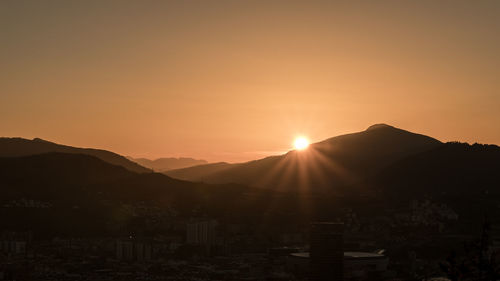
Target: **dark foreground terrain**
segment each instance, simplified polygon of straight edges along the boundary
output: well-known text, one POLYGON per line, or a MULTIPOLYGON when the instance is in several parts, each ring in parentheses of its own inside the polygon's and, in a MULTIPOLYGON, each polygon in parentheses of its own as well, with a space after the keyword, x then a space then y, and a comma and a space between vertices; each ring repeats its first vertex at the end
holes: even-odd
POLYGON ((469 263, 463 258, 476 256, 474 249, 491 258, 497 253, 500 218, 500 147, 493 145, 447 143, 385 125, 376 125, 363 132, 333 138, 313 145, 306 151, 292 151, 287 154, 241 164, 208 164, 160 174, 138 165, 119 155, 98 150, 72 148, 39 141, 12 139, 0 141, 0 177, 1 259, 0 276, 6 279, 33 280, 302 280, 308 275, 291 265, 291 252, 308 252, 310 223, 314 221, 339 221, 344 223, 343 247, 345 251, 380 253, 389 260, 387 268, 378 272, 363 268, 363 275, 353 277, 346 268, 344 275, 354 280, 413 280, 450 275, 450 254, 455 253, 457 262, 469 263), (474 248, 472 243, 481 237, 482 246, 474 248))

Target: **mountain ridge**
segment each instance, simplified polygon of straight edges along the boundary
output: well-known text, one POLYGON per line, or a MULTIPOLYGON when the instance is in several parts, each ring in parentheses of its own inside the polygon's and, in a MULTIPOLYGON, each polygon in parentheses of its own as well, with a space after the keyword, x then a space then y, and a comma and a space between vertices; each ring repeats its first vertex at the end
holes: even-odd
POLYGON ((80 154, 84 154, 94 156, 108 163, 121 166, 131 171, 142 173, 150 173, 151 170, 127 159, 125 157, 113 152, 101 149, 87 148, 81 148, 59 144, 38 138, 35 138, 31 140, 18 137, 10 138, 4 137, 0 137, 0 157, 15 157, 33 155, 54 152, 58 152, 80 154))
POLYGON ((172 157, 164 157, 155 159, 141 158, 135 158, 128 156, 127 158, 132 161, 137 163, 142 166, 152 169, 158 172, 164 172, 169 170, 185 168, 199 165, 208 164, 206 160, 190 158, 188 157, 178 157, 180 158, 172 157))
POLYGON ((69 234, 77 235, 93 233, 100 235, 112 232, 128 233, 126 224, 134 223, 134 214, 123 208, 147 202, 148 206, 155 206, 168 209, 173 208, 184 216, 192 214, 193 206, 205 206, 209 210, 216 210, 228 208, 221 202, 236 201, 228 198, 244 198, 248 188, 235 185, 222 185, 214 186, 177 180, 159 173, 136 173, 118 165, 113 165, 94 156, 83 154, 54 152, 15 157, 0 157, 0 218, 4 223, 0 226, 0 230, 11 229, 28 229, 40 234, 69 234), (8 207, 19 202, 36 202, 47 207, 8 207))
MULTIPOLYGON (((202 214, 238 223, 243 216, 258 225, 265 219, 271 226, 277 222, 332 218, 341 208, 356 208, 370 215, 408 206, 414 200, 431 200, 449 205, 461 217, 472 221, 482 216, 484 211, 497 212, 500 195, 500 147, 493 145, 443 143, 431 138, 388 126, 380 126, 369 130, 328 139, 312 145, 307 151, 291 151, 285 154, 239 164, 215 163, 191 168, 218 170, 212 175, 224 177, 223 181, 236 183, 209 184, 179 180, 159 173, 137 173, 87 154, 55 152, 17 157, 0 157, 0 203, 4 206, 33 200, 50 208, 45 209, 10 207, 1 208, 0 217, 5 223, 4 228, 19 229, 35 228, 37 232, 68 233, 75 235, 82 233, 127 233, 128 229, 141 230, 142 226, 133 226, 136 219, 126 210, 128 206, 146 204, 175 211, 185 218, 202 214), (254 183, 252 188, 236 181, 254 183), (469 209, 474 205, 474 213, 469 209)), ((199 181, 206 182, 214 180, 207 177, 199 181)))
POLYGON ((355 181, 375 173, 391 163, 410 155, 430 149, 443 144, 439 141, 430 137, 400 129, 384 124, 376 124, 363 131, 334 137, 312 144, 304 151, 292 150, 282 155, 272 156, 257 160, 235 164, 205 165, 166 172, 167 175, 184 180, 199 181, 210 183, 236 183, 259 187, 268 187, 281 189, 292 188, 303 188, 330 189, 334 186, 345 186, 351 184, 355 181))

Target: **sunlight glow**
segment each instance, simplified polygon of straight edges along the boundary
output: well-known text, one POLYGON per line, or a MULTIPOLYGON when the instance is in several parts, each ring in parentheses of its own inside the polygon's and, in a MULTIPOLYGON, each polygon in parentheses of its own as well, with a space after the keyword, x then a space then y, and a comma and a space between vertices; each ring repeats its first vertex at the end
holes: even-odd
POLYGON ((309 141, 305 138, 303 137, 299 137, 295 139, 294 144, 295 149, 300 150, 306 149, 309 145, 309 141))

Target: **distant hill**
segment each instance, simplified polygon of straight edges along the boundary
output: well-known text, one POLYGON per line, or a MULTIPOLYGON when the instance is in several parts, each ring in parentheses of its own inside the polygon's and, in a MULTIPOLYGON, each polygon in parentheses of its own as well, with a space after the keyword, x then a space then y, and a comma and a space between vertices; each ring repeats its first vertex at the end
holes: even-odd
MULTIPOLYGON (((246 210, 253 210, 252 202, 244 202, 244 197, 249 195, 250 189, 240 185, 210 185, 187 182, 170 178, 162 174, 154 173, 134 173, 120 166, 110 164, 92 156, 82 154, 48 153, 19 157, 0 157, 0 218, 2 222, 0 229, 32 230, 42 235, 50 235, 55 233, 76 235, 80 236, 94 233, 98 235, 110 232, 131 231, 130 226, 136 231, 144 227, 133 226, 137 220, 136 215, 130 210, 131 206, 145 204, 152 207, 160 207, 165 211, 172 210, 179 216, 190 216, 199 214, 210 214, 216 216, 229 215, 245 206, 246 210)), ((174 221, 175 217, 169 218, 174 221)))
MULTIPOLYGON (((21 182, 24 184, 33 183, 42 185, 46 183, 55 184, 59 184, 78 183, 83 185, 88 184, 92 184, 130 177, 136 174, 120 166, 112 165, 93 156, 82 154, 76 154, 52 152, 50 153, 38 154, 20 157, 0 157, 0 177, 3 183, 8 183, 21 182)), ((40 190, 40 192, 45 192, 45 190, 40 190)))
POLYGON ((180 169, 194 166, 207 164, 208 162, 204 160, 200 160, 191 158, 180 157, 182 158, 160 158, 153 160, 148 159, 144 158, 138 158, 126 157, 130 160, 150 169, 152 169, 157 172, 164 172, 170 170, 176 169, 180 169))
POLYGON ((284 231, 284 227, 295 230, 298 224, 307 225, 314 214, 327 214, 321 218, 329 219, 336 215, 335 211, 343 206, 341 201, 332 201, 331 197, 322 196, 314 199, 316 208, 302 209, 302 205, 305 199, 312 200, 312 198, 305 198, 296 193, 283 193, 265 189, 252 188, 236 184, 222 184, 214 185, 177 180, 160 173, 136 173, 119 166, 109 164, 95 157, 82 154, 49 153, 18 157, 0 157, 0 230, 32 231, 37 238, 50 238, 56 236, 86 237, 93 236, 122 236, 134 233, 138 234, 185 235, 184 229, 178 227, 190 219, 202 217, 213 218, 224 224, 246 224, 250 230, 260 234, 271 231, 284 231))
POLYGON ((220 162, 216 163, 212 163, 203 165, 199 165, 191 167, 179 169, 176 169, 164 172, 165 174, 175 178, 192 181, 199 182, 204 182, 205 177, 210 177, 215 174, 234 168, 244 164, 231 164, 224 162, 220 162))
POLYGON ((84 154, 94 156, 108 163, 121 166, 131 171, 142 173, 149 173, 151 170, 129 160, 123 156, 109 151, 89 148, 78 148, 54 143, 37 138, 31 140, 20 138, 0 138, 0 157, 15 157, 24 156, 54 152, 58 152, 78 154, 84 154))
MULTIPOLYGON (((157 192, 161 194, 172 188, 183 188, 197 185, 192 183, 174 179, 161 174, 151 173, 144 174, 132 172, 118 165, 113 165, 93 156, 82 154, 60 153, 56 152, 19 157, 0 157, 0 184, 4 186, 1 190, 2 194, 1 199, 9 197, 15 198, 21 196, 27 196, 28 198, 52 200, 58 204, 66 205, 67 201, 59 200, 58 196, 64 195, 76 202, 80 202, 89 195, 101 194, 103 196, 109 195, 111 200, 127 200, 136 201, 144 199, 151 200, 162 200, 155 196, 145 198, 140 193, 150 192, 151 184, 162 186, 157 192), (137 187, 126 188, 132 183, 137 181, 137 187)), ((171 193, 166 197, 171 198, 171 193)))
POLYGON ((341 187, 351 185, 377 173, 389 165, 408 156, 430 150, 441 145, 440 141, 430 137, 413 133, 383 124, 376 124, 361 132, 334 137, 311 145, 305 151, 290 151, 284 155, 268 157, 263 159, 239 164, 211 164, 169 171, 165 173, 175 178, 193 181, 201 181, 209 183, 236 183, 259 187, 265 187, 283 191, 293 189, 303 190, 310 189, 317 191, 333 190, 337 187, 341 187))
POLYGON ((58 152, 15 157, 0 157, 0 230, 33 230, 38 236, 63 235, 78 236, 112 234, 121 235, 132 232, 167 233, 179 221, 198 216, 212 217, 228 223, 246 223, 257 231, 274 228, 291 227, 301 224, 305 225, 313 219, 330 220, 339 216, 344 208, 351 208, 368 217, 409 208, 409 202, 416 199, 429 199, 440 204, 445 203, 459 214, 461 227, 466 229, 486 213, 498 217, 500 186, 500 146, 454 143, 441 143, 433 139, 388 126, 380 125, 359 133, 341 136, 314 144, 306 151, 293 151, 281 156, 276 156, 241 164, 218 163, 193 167, 189 169, 249 182, 264 188, 252 188, 239 184, 208 184, 183 181, 158 173, 137 173, 90 155, 58 152), (165 228, 159 229, 157 221, 150 223, 139 213, 150 208, 156 208, 156 214, 161 214, 165 228), (317 189, 330 192, 316 193, 317 189))
POLYGON ((400 160, 387 167, 379 173, 365 180, 363 184, 358 185, 359 191, 364 193, 373 192, 383 196, 395 196, 399 198, 434 197, 453 198, 462 197, 468 199, 492 196, 498 198, 500 194, 500 147, 495 145, 472 144, 451 142, 437 147, 431 150, 410 156, 400 160))
POLYGON ((365 202, 392 209, 406 209, 413 200, 423 201, 428 200, 447 204, 460 216, 461 226, 466 231, 467 225, 472 226, 486 216, 493 220, 500 221, 500 207, 498 203, 500 199, 500 147, 493 145, 473 144, 451 142, 439 146, 427 151, 409 156, 390 165, 375 175, 368 177, 364 181, 351 186, 346 191, 345 195, 350 198, 358 198, 365 195, 365 202))

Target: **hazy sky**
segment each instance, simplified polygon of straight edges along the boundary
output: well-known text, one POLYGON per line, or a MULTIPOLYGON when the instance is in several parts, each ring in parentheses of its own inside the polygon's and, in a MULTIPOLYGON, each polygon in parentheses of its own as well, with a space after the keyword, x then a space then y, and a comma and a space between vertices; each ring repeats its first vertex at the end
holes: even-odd
POLYGON ((500 144, 500 1, 438 1, 161 1, 43 1, 0 0, 0 136, 38 137, 70 145, 108 149, 126 155, 151 157, 172 156, 188 156, 215 161, 243 161, 289 149, 295 136, 301 134, 314 141, 345 133, 363 130, 373 123, 384 123, 433 136, 443 141, 454 140, 500 144))

